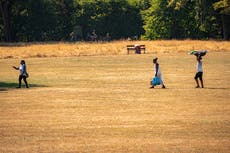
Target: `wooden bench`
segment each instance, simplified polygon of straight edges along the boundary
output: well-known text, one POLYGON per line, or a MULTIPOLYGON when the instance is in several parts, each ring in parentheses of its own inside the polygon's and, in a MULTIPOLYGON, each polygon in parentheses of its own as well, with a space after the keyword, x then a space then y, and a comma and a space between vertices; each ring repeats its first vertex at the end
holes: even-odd
MULTIPOLYGON (((135 53, 135 45, 127 45, 127 53, 129 54, 130 51, 134 51, 135 53)), ((143 49, 145 55, 145 45, 140 45, 140 50, 142 51, 143 49)))

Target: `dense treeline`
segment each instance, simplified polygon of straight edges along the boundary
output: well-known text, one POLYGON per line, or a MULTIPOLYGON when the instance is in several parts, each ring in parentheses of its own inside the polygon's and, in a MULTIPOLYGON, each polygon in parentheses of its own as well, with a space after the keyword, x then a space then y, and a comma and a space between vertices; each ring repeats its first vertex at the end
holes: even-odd
POLYGON ((186 38, 197 39, 230 39, 230 0, 35 0, 0 0, 0 9, 1 13, 0 24, 0 41, 6 41, 10 42, 19 41, 51 41, 88 40, 92 39, 92 31, 95 31, 98 40, 120 39, 124 39, 128 38, 135 39, 182 39, 186 38))

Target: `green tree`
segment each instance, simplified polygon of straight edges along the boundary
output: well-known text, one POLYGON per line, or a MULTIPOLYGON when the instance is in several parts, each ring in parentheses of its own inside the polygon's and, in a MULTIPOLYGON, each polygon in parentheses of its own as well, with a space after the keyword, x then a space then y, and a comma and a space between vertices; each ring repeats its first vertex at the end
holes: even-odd
POLYGON ((55 17, 56 21, 56 25, 55 30, 53 34, 54 40, 69 40, 69 33, 73 31, 73 27, 74 7, 74 1, 72 0, 52 0, 52 4, 54 8, 54 12, 53 13, 55 17))
POLYGON ((143 11, 142 14, 144 20, 144 24, 145 34, 143 37, 145 39, 180 39, 189 37, 193 38, 197 37, 193 34, 196 33, 196 25, 193 18, 194 14, 194 11, 190 11, 193 5, 192 3, 185 8, 181 9, 175 9, 170 5, 168 1, 156 0, 155 0, 151 2, 151 7, 147 8, 149 9, 143 11))
POLYGON ((3 29, 5 37, 5 41, 7 41, 8 42, 13 40, 12 37, 11 21, 11 8, 13 4, 13 1, 11 0, 0 0, 0 8, 1 14, 3 25, 3 29))
POLYGON ((126 37, 133 36, 139 36, 143 33, 142 24, 142 19, 140 14, 140 10, 139 6, 131 5, 128 1, 120 0, 109 0, 105 1, 97 0, 95 1, 84 1, 80 3, 79 2, 78 8, 75 13, 76 17, 75 22, 76 25, 81 25, 83 28, 83 32, 85 36, 93 30, 96 30, 97 34, 103 36, 108 32, 111 34, 113 39, 128 38, 126 37))
POLYGON ((9 41, 53 41, 68 40, 70 32, 74 31, 77 26, 81 26, 85 37, 94 30, 100 36, 105 36, 106 33, 110 33, 113 39, 120 39, 134 36, 138 37, 142 35, 144 39, 178 39, 191 38, 196 39, 219 38, 230 39, 230 4, 229 0, 35 0, 0 0, 0 40, 9 41))
POLYGON ((18 39, 18 41, 41 41, 44 39, 44 35, 48 36, 52 30, 55 26, 55 19, 52 13, 53 9, 50 1, 46 0, 39 0, 35 1, 31 0, 27 0, 27 2, 23 1, 21 1, 18 5, 16 10, 18 10, 17 12, 15 11, 14 22, 14 30, 18 39))
MULTIPOLYGON (((196 13, 195 18, 200 31, 201 34, 202 32, 202 37, 209 38, 219 38, 223 37, 225 39, 229 39, 229 33, 230 33, 227 27, 229 27, 230 25, 230 21, 229 23, 230 17, 230 1, 228 0, 194 0, 194 9, 196 13)), ((175 7, 173 8, 178 9, 180 9, 185 7, 193 1, 191 0, 170 0, 170 5, 175 7)))
POLYGON ((227 40, 230 39, 230 27, 229 29, 230 25, 230 1, 228 0, 220 0, 220 1, 213 3, 213 6, 216 11, 221 15, 222 26, 223 32, 223 38, 227 40))

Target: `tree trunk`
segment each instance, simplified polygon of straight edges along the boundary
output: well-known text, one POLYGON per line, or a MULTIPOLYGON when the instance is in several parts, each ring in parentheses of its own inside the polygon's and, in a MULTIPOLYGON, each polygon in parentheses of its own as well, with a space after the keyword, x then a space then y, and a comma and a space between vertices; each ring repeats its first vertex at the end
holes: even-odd
POLYGON ((10 22, 10 1, 8 0, 0 0, 0 9, 2 16, 4 26, 5 40, 6 41, 8 42, 12 41, 11 31, 10 22))
POLYGON ((230 28, 229 30, 230 24, 230 16, 228 15, 221 15, 222 19, 223 31, 223 39, 225 40, 229 40, 230 38, 230 28))

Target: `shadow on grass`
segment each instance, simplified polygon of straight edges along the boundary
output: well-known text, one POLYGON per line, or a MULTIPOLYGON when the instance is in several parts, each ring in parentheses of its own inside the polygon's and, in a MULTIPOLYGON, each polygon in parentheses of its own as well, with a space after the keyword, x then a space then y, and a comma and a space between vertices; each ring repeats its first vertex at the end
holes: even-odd
MULTIPOLYGON (((7 90, 16 88, 18 85, 18 83, 4 82, 0 82, 0 92, 3 91, 7 91, 7 90)), ((33 84, 29 84, 30 89, 31 88, 36 87, 48 87, 44 85, 33 84)), ((25 86, 22 82, 22 88, 26 87, 25 86)))
POLYGON ((230 89, 230 88, 217 87, 208 87, 206 88, 205 86, 205 89, 220 89, 225 90, 226 89, 230 89))
MULTIPOLYGON (((52 42, 20 42, 10 43, 4 42, 0 42, 0 46, 3 47, 22 47, 34 45, 39 45, 54 44, 58 44, 59 42, 54 41, 52 42)), ((74 42, 69 42, 67 41, 62 43, 70 44, 74 44, 74 42)))
POLYGON ((29 46, 33 44, 31 43, 7 43, 1 42, 0 45, 2 47, 20 47, 29 46))

